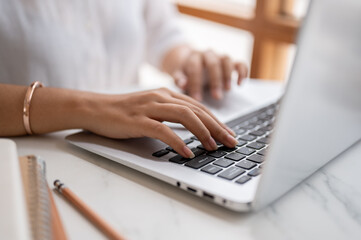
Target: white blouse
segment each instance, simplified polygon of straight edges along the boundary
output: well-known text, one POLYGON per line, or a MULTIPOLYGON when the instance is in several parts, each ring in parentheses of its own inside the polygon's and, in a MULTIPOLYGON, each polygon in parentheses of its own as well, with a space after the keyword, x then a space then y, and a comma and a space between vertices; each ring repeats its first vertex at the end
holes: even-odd
POLYGON ((36 80, 43 82, 46 86, 63 87, 83 90, 102 91, 120 89, 127 85, 136 83, 138 69, 141 63, 146 61, 157 67, 160 65, 163 55, 167 50, 185 41, 178 28, 175 17, 176 11, 166 0, 1 0, 0 5, 0 83, 6 83, 27 85, 36 80))

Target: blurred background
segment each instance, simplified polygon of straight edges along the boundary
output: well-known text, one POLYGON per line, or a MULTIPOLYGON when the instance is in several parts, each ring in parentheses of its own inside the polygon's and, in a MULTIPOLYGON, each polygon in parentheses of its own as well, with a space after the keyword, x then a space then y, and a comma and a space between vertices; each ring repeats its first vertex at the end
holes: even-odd
MULTIPOLYGON (((248 64, 250 68, 250 77, 273 81, 283 81, 287 80, 296 50, 295 42, 298 30, 307 10, 308 5, 310 0, 168 0, 175 4, 179 11, 179 23, 189 42, 196 48, 202 50, 211 49, 220 54, 226 54, 237 60, 241 60, 248 64)), ((140 75, 141 85, 153 84, 156 77, 161 85, 169 83, 170 79, 166 76, 157 72, 150 65, 144 65, 141 70, 140 75), (148 81, 150 77, 153 81, 148 81)))

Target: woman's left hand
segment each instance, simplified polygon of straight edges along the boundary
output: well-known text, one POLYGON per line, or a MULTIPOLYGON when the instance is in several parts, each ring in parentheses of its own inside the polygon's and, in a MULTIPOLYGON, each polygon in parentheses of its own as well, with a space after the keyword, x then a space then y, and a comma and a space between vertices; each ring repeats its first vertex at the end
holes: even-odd
POLYGON ((186 92, 189 95, 196 100, 201 101, 203 97, 203 92, 207 87, 210 91, 212 97, 219 100, 223 98, 223 92, 230 90, 231 84, 232 72, 236 71, 238 76, 237 83, 240 86, 242 79, 248 76, 248 68, 244 63, 231 61, 233 60, 227 56, 221 56, 210 50, 208 51, 195 51, 186 46, 180 46, 172 50, 167 54, 165 59, 167 62, 163 63, 165 70, 172 75, 175 80, 176 85, 186 92))

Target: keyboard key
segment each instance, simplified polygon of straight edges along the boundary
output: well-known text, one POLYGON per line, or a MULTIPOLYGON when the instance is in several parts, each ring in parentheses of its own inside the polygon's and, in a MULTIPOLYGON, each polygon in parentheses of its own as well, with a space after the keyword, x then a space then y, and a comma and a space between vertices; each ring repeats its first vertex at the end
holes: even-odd
POLYGON ((252 148, 258 150, 263 148, 264 146, 265 148, 265 144, 256 142, 253 142, 249 144, 248 143, 247 147, 252 148))
POLYGON ((195 169, 196 169, 200 168, 211 162, 215 160, 215 158, 205 155, 204 155, 193 158, 184 165, 195 169))
POLYGON ((270 124, 268 125, 273 125, 273 124, 275 120, 275 118, 274 117, 269 119, 266 121, 270 124))
POLYGON ((169 159, 170 162, 179 163, 177 164, 182 164, 186 162, 191 160, 192 159, 182 157, 181 155, 177 155, 169 159))
POLYGON ((234 161, 238 161, 244 158, 245 158, 245 156, 241 154, 237 153, 231 153, 227 155, 226 154, 225 158, 230 159, 234 161))
POLYGON ((231 152, 237 149, 238 148, 229 148, 225 146, 223 146, 219 148, 219 150, 229 152, 231 152))
POLYGON ((238 138, 245 141, 254 141, 252 140, 256 139, 256 137, 251 135, 245 135, 238 138))
POLYGON ((256 153, 263 156, 264 156, 266 152, 267 148, 265 148, 263 149, 256 153))
POLYGON ((243 160, 236 164, 237 167, 240 167, 248 170, 251 169, 257 165, 256 163, 246 160, 243 160))
POLYGON ((260 155, 256 154, 255 154, 251 156, 246 159, 257 163, 262 163, 264 161, 264 157, 260 155))
POLYGON ((243 147, 241 148, 235 152, 240 153, 245 155, 249 155, 255 152, 256 151, 252 149, 247 147, 243 147))
POLYGON ((201 169, 201 171, 211 174, 215 174, 222 170, 222 169, 216 166, 209 164, 211 165, 208 165, 201 169))
POLYGON ((168 146, 167 148, 166 146, 166 150, 170 151, 171 152, 176 153, 176 152, 172 147, 168 146))
POLYGON ((191 139, 195 140, 199 140, 198 139, 196 136, 192 136, 191 139))
POLYGON ((152 154, 152 156, 157 157, 161 157, 169 153, 169 151, 165 149, 161 149, 163 150, 160 150, 152 154))
POLYGON ((250 132, 251 135, 258 136, 262 136, 266 133, 264 131, 258 130, 256 131, 250 132))
POLYGON ((218 175, 218 177, 225 178, 223 179, 231 180, 237 177, 245 172, 246 171, 242 169, 237 167, 231 167, 227 169, 218 175))
POLYGON ((219 150, 216 151, 211 152, 210 151, 207 155, 217 158, 223 157, 223 156, 227 154, 227 152, 219 150))
POLYGON ((193 142, 193 139, 189 138, 190 139, 185 139, 184 142, 187 146, 188 144, 193 142))
POLYGON ((268 125, 268 126, 263 127, 258 130, 265 131, 270 131, 274 128, 273 127, 272 125, 268 125))
POLYGON ((267 121, 273 122, 275 118, 273 117, 275 116, 268 116, 264 119, 267 120, 269 120, 267 121))
POLYGON ((261 173, 261 169, 260 168, 256 168, 254 169, 248 173, 248 175, 254 177, 252 176, 257 176, 261 173))
POLYGON ((233 161, 226 159, 222 158, 217 160, 212 164, 223 167, 225 168, 228 167, 234 163, 233 161))
POLYGON ((262 113, 259 115, 258 114, 259 119, 265 120, 269 119, 270 116, 266 114, 268 113, 264 112, 262 113))
POLYGON ((244 122, 243 122, 237 125, 237 128, 242 128, 250 124, 248 123, 250 122, 246 121, 244 122))
POLYGON ((250 119, 247 121, 250 123, 255 123, 259 120, 258 119, 257 117, 254 117, 250 119))
POLYGON ((237 180, 236 179, 236 183, 243 184, 249 181, 251 178, 251 177, 246 175, 241 177, 237 180))
POLYGON ((240 147, 246 144, 247 142, 243 140, 238 139, 238 144, 235 146, 240 147))
POLYGON ((265 123, 265 120, 259 120, 255 123, 258 125, 261 125, 265 123))
POLYGON ((204 146, 201 144, 196 147, 203 150, 206 150, 204 146))
POLYGON ((191 150, 194 154, 196 157, 201 155, 205 153, 205 151, 201 149, 197 148, 192 148, 191 150))
POLYGON ((250 130, 256 127, 256 125, 251 124, 249 125, 248 125, 242 128, 244 128, 250 130))
POLYGON ((267 110, 266 113, 267 115, 272 116, 275 114, 275 109, 273 108, 271 108, 267 110))
POLYGON ((269 138, 263 137, 265 138, 261 138, 257 140, 257 142, 265 144, 268 144, 269 142, 269 138))
POLYGON ((236 135, 240 135, 246 132, 246 130, 242 128, 241 128, 239 129, 238 129, 234 131, 236 134, 236 135))

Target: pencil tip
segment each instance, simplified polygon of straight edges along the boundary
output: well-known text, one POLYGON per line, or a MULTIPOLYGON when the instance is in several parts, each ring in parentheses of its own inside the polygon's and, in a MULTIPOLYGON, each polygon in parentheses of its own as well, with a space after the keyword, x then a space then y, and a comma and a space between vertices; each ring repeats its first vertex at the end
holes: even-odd
POLYGON ((62 184, 61 183, 59 179, 56 179, 53 183, 55 187, 59 188, 58 187, 62 184))

